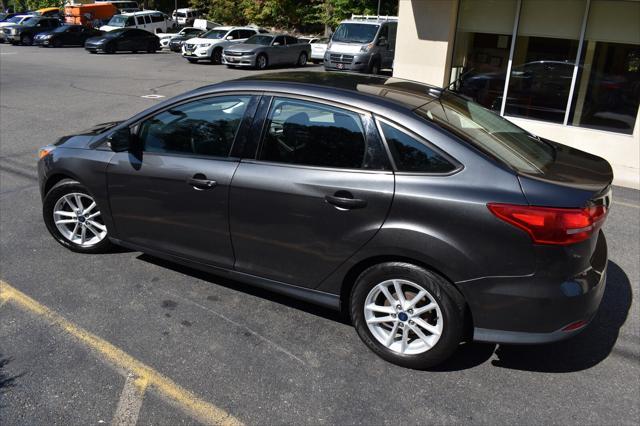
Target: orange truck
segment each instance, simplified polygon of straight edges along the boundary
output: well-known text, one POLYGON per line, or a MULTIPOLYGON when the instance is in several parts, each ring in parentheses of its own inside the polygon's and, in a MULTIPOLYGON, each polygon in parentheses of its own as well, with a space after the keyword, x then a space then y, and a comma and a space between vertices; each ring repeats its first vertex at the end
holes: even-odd
POLYGON ((78 24, 90 27, 98 27, 102 25, 102 21, 109 20, 113 15, 117 13, 117 9, 112 3, 104 3, 87 4, 71 5, 65 7, 65 22, 69 24, 78 24))

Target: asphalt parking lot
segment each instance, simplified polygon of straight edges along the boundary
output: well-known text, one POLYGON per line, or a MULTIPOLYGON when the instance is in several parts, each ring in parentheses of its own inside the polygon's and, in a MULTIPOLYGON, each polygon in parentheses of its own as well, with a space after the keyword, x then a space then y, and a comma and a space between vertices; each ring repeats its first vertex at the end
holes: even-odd
POLYGON ((42 221, 35 166, 37 148, 97 123, 126 118, 160 101, 147 95, 170 97, 206 84, 257 73, 206 64, 191 65, 174 53, 91 55, 78 48, 47 49, 0 45, 0 394, 0 423, 4 425, 31 424, 217 424, 515 424, 634 424, 640 416, 640 324, 638 304, 640 273, 640 192, 622 188, 614 188, 614 204, 606 226, 610 255, 608 282, 600 312, 586 331, 572 340, 544 346, 463 345, 449 362, 431 371, 412 371, 386 363, 362 345, 355 331, 339 314, 123 249, 109 255, 82 255, 65 250, 50 237, 42 221))

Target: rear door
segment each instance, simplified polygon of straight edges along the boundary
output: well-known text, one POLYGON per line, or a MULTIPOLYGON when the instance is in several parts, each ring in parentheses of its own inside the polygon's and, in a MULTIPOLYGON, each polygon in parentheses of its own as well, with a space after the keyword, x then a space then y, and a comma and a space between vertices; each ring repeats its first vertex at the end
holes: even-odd
POLYGON ((232 268, 234 257, 229 234, 228 211, 229 185, 240 160, 228 156, 245 116, 252 109, 257 101, 254 97, 244 94, 217 96, 194 100, 170 107, 140 122, 133 128, 139 139, 137 148, 129 152, 116 153, 108 166, 108 187, 111 209, 118 237, 127 242, 216 266, 232 268))
POLYGON ((370 115, 359 111, 291 97, 277 97, 263 106, 268 112, 260 148, 256 160, 242 160, 233 178, 230 196, 230 229, 236 257, 235 268, 239 271, 295 285, 313 288, 375 235, 385 219, 391 204, 394 190, 394 179, 381 143, 373 129, 370 115))

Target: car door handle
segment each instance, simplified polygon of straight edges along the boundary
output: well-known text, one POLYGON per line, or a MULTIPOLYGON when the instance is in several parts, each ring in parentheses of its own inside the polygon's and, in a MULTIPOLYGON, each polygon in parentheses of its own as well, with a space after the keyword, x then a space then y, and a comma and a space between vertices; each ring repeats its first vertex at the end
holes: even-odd
POLYGON ((202 190, 214 188, 217 184, 217 182, 213 180, 206 179, 205 175, 197 174, 192 177, 187 179, 187 183, 192 186, 197 190, 202 190))
POLYGON ((367 206, 367 200, 353 198, 353 196, 350 192, 346 191, 339 191, 332 195, 326 195, 325 198, 326 202, 336 207, 349 210, 352 209, 358 209, 363 208, 367 206))

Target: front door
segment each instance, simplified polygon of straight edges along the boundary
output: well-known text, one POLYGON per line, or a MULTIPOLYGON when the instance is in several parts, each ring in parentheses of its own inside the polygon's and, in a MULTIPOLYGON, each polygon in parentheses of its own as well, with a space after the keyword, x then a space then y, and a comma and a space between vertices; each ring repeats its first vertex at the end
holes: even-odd
POLYGON ((264 134, 257 160, 242 160, 233 179, 230 197, 231 218, 230 227, 236 258, 235 266, 238 271, 295 285, 313 288, 373 237, 382 225, 390 207, 394 189, 394 177, 390 170, 380 140, 365 131, 371 119, 369 115, 310 101, 287 98, 274 98, 269 111, 264 134))
POLYGON ((108 167, 108 187, 111 209, 118 237, 124 241, 217 266, 233 267, 233 253, 229 234, 228 207, 229 188, 232 177, 239 163, 228 156, 237 133, 251 99, 249 95, 225 95, 197 100, 170 107, 143 121, 136 126, 139 148, 131 152, 116 153, 108 167))

